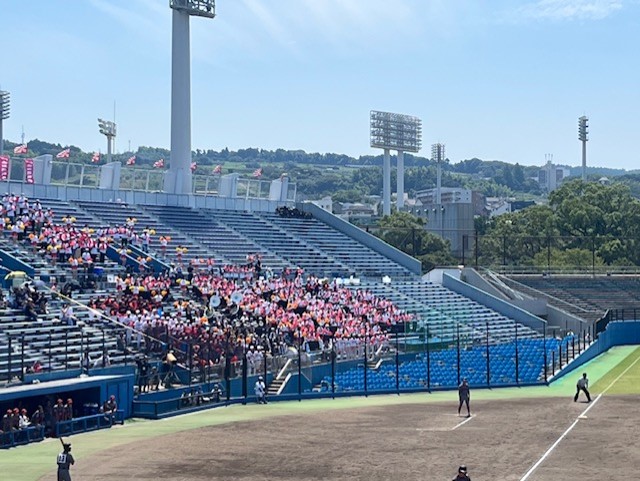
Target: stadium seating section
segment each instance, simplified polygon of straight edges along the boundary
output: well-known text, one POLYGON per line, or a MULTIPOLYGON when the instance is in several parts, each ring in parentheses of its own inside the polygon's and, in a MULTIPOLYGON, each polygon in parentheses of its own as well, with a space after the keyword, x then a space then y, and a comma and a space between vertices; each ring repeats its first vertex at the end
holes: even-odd
POLYGON ((509 286, 530 296, 546 298, 552 305, 584 319, 595 320, 603 316, 608 309, 640 310, 640 280, 633 276, 600 276, 596 278, 589 276, 535 276, 513 275, 504 279, 509 286))
MULTIPOLYGON (((421 280, 403 266, 318 219, 308 216, 284 216, 277 213, 200 210, 182 207, 128 205, 120 203, 70 202, 40 198, 43 208, 54 210, 54 224, 73 217, 76 226, 94 230, 134 223, 138 232, 146 229, 151 232, 150 253, 168 265, 212 258, 217 266, 245 264, 252 256, 260 256, 263 270, 273 275, 302 269, 306 275, 322 277, 358 277, 362 282, 349 288, 367 290, 377 297, 389 299, 399 308, 415 316, 407 326, 413 334, 425 336, 429 331, 429 342, 441 346, 431 352, 430 386, 451 386, 457 382, 456 349, 441 347, 459 335, 464 338, 460 372, 473 383, 486 384, 486 345, 490 349, 491 384, 515 382, 515 348, 514 339, 518 339, 519 365, 518 382, 534 382, 540 380, 543 372, 543 350, 557 349, 558 340, 542 338, 540 333, 437 284, 421 280), (382 276, 390 276, 392 283, 381 283, 382 276), (161 237, 166 240, 166 249, 161 242, 161 237)), ((88 310, 76 309, 77 321, 71 325, 60 321, 62 302, 50 302, 47 313, 39 315, 37 321, 28 321, 23 310, 7 308, 0 312, 0 379, 18 375, 16 360, 24 356, 24 367, 39 359, 45 369, 56 370, 80 366, 80 353, 88 350, 93 360, 108 352, 111 364, 126 362, 128 357, 116 338, 123 332, 122 326, 105 318, 92 318, 88 310), (14 363, 9 373, 9 356, 14 363)), ((7 236, 0 238, 0 250, 32 267, 35 275, 41 278, 73 279, 75 274, 69 265, 61 263, 54 267, 49 259, 34 252, 27 240, 16 242, 7 236)), ((425 356, 401 365, 399 383, 402 388, 425 387, 425 356)), ((382 362, 368 374, 369 386, 374 389, 395 388, 395 369, 387 362, 382 362)), ((354 368, 336 375, 336 383, 341 390, 361 389, 364 381, 362 368, 354 368)), ((99 284, 89 292, 73 294, 74 300, 86 305, 97 297, 115 295, 114 283, 99 284)), ((106 259, 95 266, 104 274, 121 274, 124 268, 115 261, 106 259)), ((598 296, 584 294, 585 302, 597 305, 598 296)), ((172 314, 174 306, 167 305, 164 312, 172 314)), ((129 347, 129 360, 136 352, 129 347)), ((582 295, 574 292, 574 300, 582 295)))

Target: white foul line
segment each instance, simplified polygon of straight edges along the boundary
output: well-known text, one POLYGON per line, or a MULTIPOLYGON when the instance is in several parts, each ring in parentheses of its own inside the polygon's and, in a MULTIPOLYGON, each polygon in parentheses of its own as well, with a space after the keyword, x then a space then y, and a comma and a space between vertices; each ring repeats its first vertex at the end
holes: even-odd
POLYGON ((526 481, 557 446, 570 432, 586 414, 600 399, 614 384, 640 360, 639 356, 633 363, 629 366, 608 385, 597 397, 576 419, 569 427, 553 444, 543 455, 524 475, 519 481, 526 481))
POLYGON ((454 430, 472 420, 475 416, 471 416, 469 417, 452 428, 450 429, 453 430, 454 430))

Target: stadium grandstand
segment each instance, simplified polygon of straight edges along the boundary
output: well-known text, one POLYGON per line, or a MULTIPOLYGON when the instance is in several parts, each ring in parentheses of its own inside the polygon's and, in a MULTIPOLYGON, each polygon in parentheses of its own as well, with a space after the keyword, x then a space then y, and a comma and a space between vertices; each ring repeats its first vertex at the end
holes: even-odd
MULTIPOLYGON (((11 408, 17 392, 30 412, 47 385, 77 399, 84 408, 77 416, 99 416, 101 398, 116 395, 122 416, 160 417, 203 407, 203 393, 219 389, 217 401, 246 400, 252 384, 259 374, 266 380, 269 397, 332 395, 366 392, 400 392, 454 388, 464 377, 476 386, 544 384, 588 345, 592 335, 588 322, 549 326, 546 320, 496 297, 491 298, 465 280, 464 268, 444 269, 441 281, 422 279, 419 263, 376 238, 308 205, 268 204, 266 209, 239 210, 76 199, 33 198, 15 191, 2 196, 3 237, 0 246, 5 275, 0 337, 0 378, 4 383, 3 407, 11 408), (35 380, 39 381, 31 396, 22 390, 35 380)), ((73 426, 49 421, 44 434, 55 435, 73 426)), ((26 437, 13 436, 4 445, 27 441, 26 437)))

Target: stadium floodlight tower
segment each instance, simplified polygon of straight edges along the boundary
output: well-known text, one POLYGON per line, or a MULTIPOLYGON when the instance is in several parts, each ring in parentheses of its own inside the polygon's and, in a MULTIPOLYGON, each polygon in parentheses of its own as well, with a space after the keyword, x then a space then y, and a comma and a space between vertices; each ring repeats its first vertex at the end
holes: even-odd
POLYGON ((9 92, 0 90, 0 155, 3 155, 4 151, 3 130, 3 121, 8 119, 10 115, 10 96, 9 92))
POLYGON ((587 116, 581 116, 578 120, 578 137, 582 144, 582 180, 586 182, 586 144, 588 140, 588 122, 589 120, 587 116))
POLYGON ((442 163, 445 162, 445 145, 440 143, 432 144, 432 162, 436 162, 437 168, 436 196, 436 204, 441 204, 442 202, 441 190, 442 172, 442 163))
POLYGON ((190 60, 190 16, 196 16, 208 18, 215 18, 215 0, 170 0, 170 6, 173 11, 172 16, 172 70, 171 93, 171 150, 169 171, 165 174, 164 189, 166 193, 187 194, 192 194, 191 149, 191 135, 190 60))
POLYGON ((396 150, 398 154, 397 159, 397 205, 398 209, 404 208, 404 159, 403 155, 405 151, 416 153, 420 151, 422 138, 422 123, 420 119, 414 116, 378 111, 370 111, 370 146, 374 148, 380 148, 384 150, 383 172, 383 215, 391 215, 391 175, 390 150, 396 150))
POLYGON ((112 160, 112 148, 113 140, 116 136, 116 126, 115 122, 104 120, 99 118, 98 121, 99 129, 100 133, 106 136, 107 140, 107 163, 110 163, 112 160))

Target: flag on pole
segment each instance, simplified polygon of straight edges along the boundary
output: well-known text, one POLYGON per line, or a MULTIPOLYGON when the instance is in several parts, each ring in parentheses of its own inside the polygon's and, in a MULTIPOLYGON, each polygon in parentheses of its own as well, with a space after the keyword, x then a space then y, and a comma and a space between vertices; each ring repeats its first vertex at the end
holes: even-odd
POLYGON ((14 154, 26 154, 28 151, 28 145, 26 144, 21 144, 23 145, 16 146, 14 149, 14 154))
POLYGON ((56 155, 56 158, 63 158, 68 159, 70 156, 70 150, 71 149, 67 148, 63 150, 56 155))
POLYGON ((136 156, 134 155, 127 160, 126 165, 135 165, 136 161, 136 156))
POLYGON ((156 168, 164 168, 164 159, 157 160, 159 161, 154 162, 153 167, 156 168))
POLYGON ((190 166, 191 172, 195 172, 197 168, 197 163, 194 161, 192 161, 190 166))
POLYGON ((258 178, 262 176, 262 168, 258 168, 253 172, 252 176, 258 178))
POLYGON ((91 159, 93 163, 99 163, 100 161, 100 153, 98 152, 94 152, 91 159))
POLYGON ((8 179, 9 173, 9 164, 10 160, 9 156, 0 156, 0 180, 3 181, 8 179))
POLYGON ((222 165, 218 164, 213 170, 213 174, 221 174, 222 170, 222 165))
POLYGON ((34 182, 34 163, 33 159, 29 158, 28 158, 24 160, 25 182, 28 184, 33 184, 34 182))

